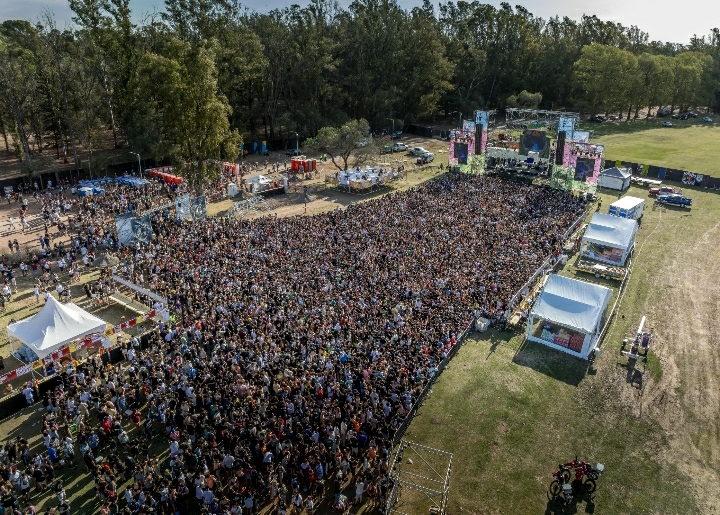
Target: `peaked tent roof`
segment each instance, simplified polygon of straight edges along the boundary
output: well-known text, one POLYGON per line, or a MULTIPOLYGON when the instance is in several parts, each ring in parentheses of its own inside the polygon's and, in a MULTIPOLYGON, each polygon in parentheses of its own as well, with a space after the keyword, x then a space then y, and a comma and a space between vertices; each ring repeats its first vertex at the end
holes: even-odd
POLYGON ((637 229, 637 223, 634 219, 629 219, 602 213, 595 213, 591 219, 583 237, 583 240, 602 245, 618 248, 627 249, 632 245, 637 229))
POLYGON ((9 336, 16 338, 29 347, 40 358, 47 356, 59 348, 92 333, 103 332, 106 328, 106 322, 82 309, 73 303, 63 304, 50 295, 44 306, 37 314, 8 326, 7 331, 9 336))
POLYGON ((633 175, 626 169, 621 169, 617 167, 611 167, 613 168, 606 169, 600 172, 600 175, 606 175, 619 178, 625 179, 633 175))
POLYGON ((554 274, 548 277, 548 279, 537 301, 531 311, 532 315, 587 333, 591 333, 595 331, 609 302, 612 291, 604 287, 554 274))

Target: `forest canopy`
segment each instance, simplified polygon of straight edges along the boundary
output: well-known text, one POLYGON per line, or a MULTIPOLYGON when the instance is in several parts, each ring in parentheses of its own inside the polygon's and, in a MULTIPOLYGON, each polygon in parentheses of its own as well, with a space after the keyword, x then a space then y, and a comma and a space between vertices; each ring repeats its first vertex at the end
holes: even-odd
POLYGON ((236 157, 242 138, 291 139, 296 132, 314 141, 355 120, 366 120, 370 129, 412 123, 420 119, 508 106, 573 109, 588 115, 614 113, 637 119, 664 106, 672 110, 720 109, 720 31, 715 28, 683 45, 654 41, 642 30, 590 16, 541 19, 524 8, 462 1, 442 3, 436 8, 428 1, 408 11, 393 0, 355 0, 345 10, 332 0, 314 0, 265 13, 249 11, 233 0, 165 0, 165 10, 136 23, 127 0, 69 0, 74 22, 61 28, 48 13, 39 20, 11 20, 0 24, 0 128, 7 148, 13 150, 26 170, 35 169, 39 151, 48 138, 67 161, 78 163, 76 145, 96 150, 111 132, 114 145, 175 163, 236 157))

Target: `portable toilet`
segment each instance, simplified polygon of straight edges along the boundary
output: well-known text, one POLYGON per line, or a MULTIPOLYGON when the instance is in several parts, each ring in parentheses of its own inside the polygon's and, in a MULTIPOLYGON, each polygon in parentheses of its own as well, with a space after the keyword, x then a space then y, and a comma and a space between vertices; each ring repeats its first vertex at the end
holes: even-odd
POLYGON ((231 197, 231 198, 236 196, 238 192, 238 189, 236 184, 231 182, 232 183, 228 183, 227 188, 227 192, 229 197, 231 197))

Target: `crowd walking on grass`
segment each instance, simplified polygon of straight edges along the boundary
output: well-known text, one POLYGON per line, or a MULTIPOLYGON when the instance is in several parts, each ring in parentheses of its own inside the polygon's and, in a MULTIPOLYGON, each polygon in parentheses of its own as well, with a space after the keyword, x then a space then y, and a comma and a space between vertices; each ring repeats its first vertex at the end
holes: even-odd
MULTIPOLYGON (((6 439, 0 452, 0 494, 7 513, 34 513, 31 503, 49 488, 57 498, 47 513, 195 513, 251 515, 268 506, 279 515, 313 514, 323 503, 342 513, 355 503, 382 510, 392 487, 388 471, 394 437, 421 392, 474 316, 502 319, 510 299, 547 257, 560 255, 563 234, 584 210, 584 204, 569 193, 463 174, 449 174, 409 190, 320 215, 282 219, 272 215, 249 221, 214 218, 192 223, 162 217, 153 224, 153 242, 119 249, 117 273, 168 299, 172 319, 158 323, 146 337, 120 340, 125 360, 113 366, 96 356, 83 363, 55 364, 61 383, 39 401, 44 407, 38 445, 32 446, 23 438, 6 439), (79 469, 94 484, 95 502, 77 508, 65 493, 62 480, 79 469)), ((114 234, 89 215, 75 240, 89 252, 117 244, 114 234)), ((79 252, 65 260, 69 270, 78 261, 79 252)), ((96 198, 95 212, 109 208, 96 198)))

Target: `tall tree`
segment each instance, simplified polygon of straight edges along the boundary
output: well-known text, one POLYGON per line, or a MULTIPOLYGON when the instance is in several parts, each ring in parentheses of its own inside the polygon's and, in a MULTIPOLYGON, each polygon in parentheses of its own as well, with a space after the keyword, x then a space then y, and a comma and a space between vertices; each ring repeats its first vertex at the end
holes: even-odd
POLYGON ((141 60, 138 70, 138 97, 146 99, 144 109, 154 115, 151 119, 158 123, 151 129, 158 134, 152 152, 157 159, 171 161, 187 179, 191 186, 196 187, 211 179, 213 169, 205 166, 205 161, 224 158, 233 160, 237 157, 242 140, 237 132, 230 130, 228 118, 230 108, 225 97, 218 93, 214 48, 210 42, 201 41, 197 46, 172 38, 166 45, 162 54, 146 53, 141 60))
POLYGON ((354 166, 364 161, 366 157, 372 154, 372 148, 370 142, 370 127, 367 121, 363 119, 349 121, 338 128, 329 126, 321 128, 316 136, 305 141, 304 146, 326 154, 329 156, 334 166, 340 170, 348 170, 350 162, 354 166))

